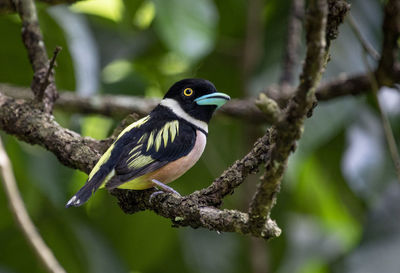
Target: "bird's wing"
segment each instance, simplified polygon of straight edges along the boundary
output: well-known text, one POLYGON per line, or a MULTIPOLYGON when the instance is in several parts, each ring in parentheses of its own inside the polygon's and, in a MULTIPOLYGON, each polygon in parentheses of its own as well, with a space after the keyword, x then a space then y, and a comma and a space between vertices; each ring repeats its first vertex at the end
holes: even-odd
POLYGON ((146 116, 125 128, 120 134, 116 140, 107 150, 98 161, 90 173, 88 179, 86 183, 67 203, 66 207, 73 206, 79 206, 86 202, 91 196, 98 188, 102 187, 109 178, 109 175, 115 167, 116 163, 120 157, 120 153, 123 149, 124 145, 129 142, 134 144, 138 139, 142 131, 144 130, 140 128, 150 120, 150 116, 146 116))
MULTIPOLYGON (((124 183, 146 174, 154 171, 173 161, 185 156, 192 150, 196 140, 196 132, 193 127, 179 120, 171 120, 163 123, 155 121, 151 122, 152 128, 144 131, 140 130, 134 130, 133 134, 143 134, 139 137, 134 137, 137 141, 126 143, 123 148, 123 152, 114 169, 115 173, 113 178, 105 185, 109 189, 115 188, 124 183)), ((141 128, 146 129, 144 124, 141 128)))

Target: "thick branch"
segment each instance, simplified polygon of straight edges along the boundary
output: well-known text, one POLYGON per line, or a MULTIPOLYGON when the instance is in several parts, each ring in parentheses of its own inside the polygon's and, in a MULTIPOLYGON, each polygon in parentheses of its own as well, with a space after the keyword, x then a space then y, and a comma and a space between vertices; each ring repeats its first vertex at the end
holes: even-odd
POLYGON ((114 189, 111 193, 116 196, 122 209, 127 213, 134 213, 140 210, 150 209, 162 216, 171 219, 175 226, 189 226, 195 228, 201 227, 222 232, 237 232, 244 235, 250 235, 267 239, 279 236, 281 232, 274 221, 270 220, 263 226, 262 231, 253 229, 249 220, 248 214, 234 210, 222 210, 206 205, 201 201, 202 196, 198 191, 188 196, 180 197, 169 194, 161 194, 157 195, 152 199, 152 203, 149 202, 150 195, 155 191, 153 190, 135 191, 114 189))
POLYGON ((59 160, 66 166, 82 170, 88 173, 100 156, 98 151, 102 151, 103 147, 102 143, 87 137, 82 137, 78 134, 62 127, 55 121, 53 116, 37 109, 33 103, 22 100, 16 100, 0 93, 0 129, 9 134, 15 135, 19 139, 31 144, 38 144, 56 155, 59 160))

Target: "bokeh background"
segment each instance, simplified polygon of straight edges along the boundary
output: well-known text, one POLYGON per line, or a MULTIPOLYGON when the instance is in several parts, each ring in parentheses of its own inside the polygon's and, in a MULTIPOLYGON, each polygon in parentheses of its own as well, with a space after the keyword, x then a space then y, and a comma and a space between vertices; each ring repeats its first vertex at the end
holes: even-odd
MULTIPOLYGON (((367 96, 341 98, 319 104, 311 119, 307 120, 303 137, 295 154, 291 157, 278 202, 272 214, 284 232, 280 237, 269 242, 233 234, 219 234, 204 229, 172 228, 170 221, 147 211, 128 216, 120 210, 115 199, 104 191, 97 192, 88 204, 80 208, 65 209, 64 204, 85 182, 86 174, 65 167, 58 162, 55 156, 41 148, 28 145, 0 132, 13 165, 19 188, 29 212, 39 231, 67 272, 114 272, 180 272, 237 273, 241 272, 318 273, 338 272, 345 273, 391 273, 400 271, 400 189, 387 148, 379 116, 367 96)), ((254 97, 267 86, 277 82, 281 74, 290 1, 263 0, 92 0, 70 5, 51 6, 37 2, 40 22, 49 56, 57 44, 64 47, 57 60, 56 81, 59 90, 71 90, 83 96, 98 94, 122 94, 160 98, 172 83, 185 77, 201 77, 213 81, 218 89, 236 98, 254 97)), ((212 121, 207 148, 199 163, 172 185, 179 193, 188 194, 207 185, 235 160, 245 155, 253 141, 265 131, 268 125, 254 125, 230 118, 219 116, 212 121)), ((16 14, 0 16, 0 82, 26 87, 30 85, 32 72, 21 38, 21 22, 16 14)), ((0 273, 45 271, 16 226, 7 204, 4 191, 0 189, 0 273)), ((343 73, 351 74, 366 71, 359 42, 345 21, 331 51, 331 57, 323 81, 343 73)), ((351 12, 366 39, 379 51, 382 41, 383 0, 353 0, 351 12)), ((95 115, 82 115, 56 111, 55 116, 59 123, 82 134, 99 139, 107 137, 121 120, 95 115)), ((398 91, 386 88, 378 96, 391 121, 397 140, 400 134, 400 96, 398 91)), ((224 207, 246 210, 257 181, 257 176, 253 176, 225 201, 224 207)))

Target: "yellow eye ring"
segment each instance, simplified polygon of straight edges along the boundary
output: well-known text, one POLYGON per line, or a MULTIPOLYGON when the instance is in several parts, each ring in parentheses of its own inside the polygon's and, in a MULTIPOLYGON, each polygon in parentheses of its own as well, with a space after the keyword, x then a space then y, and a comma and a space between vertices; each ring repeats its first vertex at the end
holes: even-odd
POLYGON ((193 90, 190 88, 185 88, 183 92, 184 95, 189 97, 189 96, 193 95, 193 90))

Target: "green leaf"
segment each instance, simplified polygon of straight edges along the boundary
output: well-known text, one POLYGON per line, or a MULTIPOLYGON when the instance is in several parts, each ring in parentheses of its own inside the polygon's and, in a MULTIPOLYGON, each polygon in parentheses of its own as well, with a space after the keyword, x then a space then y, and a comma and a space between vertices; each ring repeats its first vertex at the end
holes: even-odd
POLYGON ((95 15, 112 20, 112 21, 119 22, 122 18, 122 13, 124 5, 122 0, 92 0, 90 1, 86 1, 78 2, 71 6, 71 9, 74 11, 86 13, 95 15))
POLYGON ((155 16, 155 6, 153 2, 149 1, 145 1, 138 9, 133 19, 133 24, 139 28, 140 29, 147 29, 153 21, 153 20, 155 16))
POLYGON ((102 72, 102 77, 104 82, 107 83, 114 83, 119 81, 128 76, 132 71, 132 65, 129 61, 121 59, 119 59, 112 62, 105 67, 102 72))
POLYGON ((155 27, 162 40, 168 48, 190 59, 195 60, 207 54, 213 49, 216 36, 217 14, 213 2, 206 0, 174 0, 168 1, 158 0, 154 0, 156 10, 155 27))

